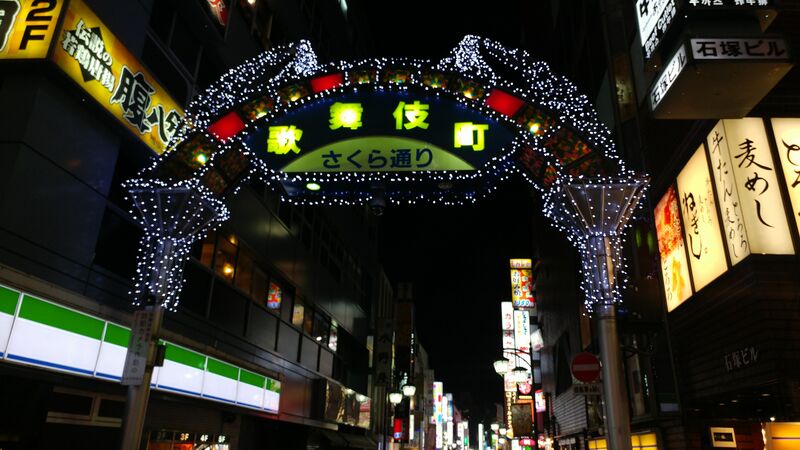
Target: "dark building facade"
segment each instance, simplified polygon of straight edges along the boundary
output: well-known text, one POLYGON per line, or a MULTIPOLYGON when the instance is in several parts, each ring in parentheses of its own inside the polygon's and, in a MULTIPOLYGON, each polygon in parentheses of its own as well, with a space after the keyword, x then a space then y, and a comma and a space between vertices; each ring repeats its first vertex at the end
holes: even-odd
MULTIPOLYGON (((5 41, 1 47, 0 103, 6 111, 0 124, 0 212, 0 393, 4 407, 0 417, 0 446, 7 449, 64 448, 115 448, 118 444, 126 390, 118 381, 132 321, 131 286, 142 231, 135 221, 123 185, 162 151, 174 130, 175 118, 197 94, 229 68, 278 44, 308 38, 323 61, 358 56, 358 8, 345 2, 244 0, 112 2, 55 0, 48 2, 3 2, 5 41)), ((167 344, 164 364, 156 369, 145 428, 146 448, 371 448, 373 431, 384 430, 370 415, 372 318, 392 302, 392 291, 376 257, 376 224, 367 209, 297 207, 279 202, 277 194, 256 181, 244 185, 231 208, 232 220, 195 245, 185 268, 185 279, 177 311, 167 313, 161 338, 167 344)))
MULTIPOLYGON (((552 29, 565 35, 550 53, 555 69, 573 79, 594 102, 632 168, 651 174, 651 189, 638 218, 631 225, 626 246, 628 282, 618 314, 635 448, 686 449, 727 448, 752 449, 793 448, 798 445, 797 378, 794 350, 798 338, 791 323, 797 315, 798 271, 797 184, 798 76, 793 57, 798 44, 798 7, 795 2, 600 1, 596 2, 551 2, 552 29)), ((549 394, 549 431, 553 448, 605 448, 599 399, 573 396, 568 361, 582 349, 597 353, 589 319, 584 318, 581 294, 567 274, 576 273, 577 258, 571 261, 545 243, 537 250, 542 261, 536 286, 545 345, 542 361, 545 391, 549 394)))

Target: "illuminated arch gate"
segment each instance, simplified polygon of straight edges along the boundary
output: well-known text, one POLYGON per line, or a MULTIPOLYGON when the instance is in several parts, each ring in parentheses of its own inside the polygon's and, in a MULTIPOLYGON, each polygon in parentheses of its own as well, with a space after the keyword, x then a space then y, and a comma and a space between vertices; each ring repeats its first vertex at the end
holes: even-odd
MULTIPOLYGON (((446 204, 470 203, 492 192, 498 182, 518 172, 544 195, 545 212, 583 252, 585 289, 589 306, 597 300, 614 301, 618 296, 616 284, 590 277, 608 264, 608 240, 593 243, 587 235, 612 235, 617 249, 620 232, 642 192, 645 183, 625 169, 606 130, 587 101, 568 80, 553 74, 545 63, 533 60, 525 51, 506 49, 497 43, 469 35, 441 62, 405 59, 380 59, 321 65, 306 41, 275 49, 232 69, 187 108, 187 126, 176 135, 168 151, 127 185, 145 228, 136 277, 136 303, 149 296, 172 310, 177 305, 182 279, 182 267, 192 243, 228 217, 225 201, 247 177, 257 176, 281 192, 282 200, 306 204, 413 203, 419 201, 446 204), (616 216, 594 222, 593 206, 611 200, 632 200, 632 204, 617 205, 616 216)), ((618 260, 618 251, 611 251, 611 260, 618 260)))

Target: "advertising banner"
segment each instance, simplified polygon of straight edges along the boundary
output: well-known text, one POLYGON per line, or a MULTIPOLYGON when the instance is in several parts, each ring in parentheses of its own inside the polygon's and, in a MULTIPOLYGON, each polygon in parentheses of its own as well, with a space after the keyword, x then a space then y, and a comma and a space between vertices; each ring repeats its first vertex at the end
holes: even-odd
POLYGON ((732 262, 752 252, 766 254, 793 254, 794 250, 784 205, 780 190, 776 165, 772 157, 763 120, 759 118, 746 118, 734 120, 721 120, 708 136, 709 151, 720 204, 720 211, 726 238, 733 234, 737 242, 727 242, 732 262), (737 211, 734 206, 737 202, 741 208, 737 211))
POLYGON ((69 4, 64 16, 51 57, 52 61, 114 117, 155 152, 161 154, 183 121, 183 111, 164 89, 91 10, 81 0, 73 0, 69 4))
POLYGON ((654 215, 656 223, 656 230, 667 309, 671 311, 692 295, 688 263, 681 224, 677 192, 674 186, 670 186, 655 208, 654 215))
POLYGON ((704 149, 701 145, 678 176, 677 180, 679 199, 684 226, 684 236, 688 251, 691 271, 696 291, 701 289, 728 269, 723 242, 719 224, 710 173, 704 149))
POLYGON ((783 179, 789 192, 789 197, 792 204, 792 210, 795 221, 795 225, 800 233, 800 119, 796 118, 779 118, 771 120, 774 134, 775 142, 781 162, 783 179))

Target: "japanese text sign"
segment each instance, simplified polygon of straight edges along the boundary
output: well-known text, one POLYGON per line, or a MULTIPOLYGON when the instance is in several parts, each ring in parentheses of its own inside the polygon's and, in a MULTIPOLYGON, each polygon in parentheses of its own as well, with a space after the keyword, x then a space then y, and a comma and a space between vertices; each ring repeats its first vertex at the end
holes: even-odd
POLYGON ((709 59, 718 60, 788 59, 789 55, 787 42, 783 39, 775 38, 745 39, 725 38, 705 38, 701 39, 690 39, 693 60, 705 60, 709 59))
POLYGON ((688 0, 688 4, 693 8, 702 9, 700 8, 715 9, 731 8, 752 7, 759 7, 772 6, 775 2, 775 0, 688 0))
POLYGON ((781 164, 783 177, 787 187, 792 205, 793 214, 798 231, 800 231, 800 119, 796 118, 780 118, 771 120, 776 144, 781 164))
POLYGON ((646 58, 651 56, 660 42, 663 36, 673 21, 677 12, 675 0, 637 0, 635 4, 636 14, 641 42, 646 58))
POLYGON ((501 302, 501 318, 502 330, 513 330, 514 326, 513 309, 512 302, 501 302))
POLYGON ((530 308, 534 306, 533 287, 532 264, 532 259, 509 259, 511 280, 512 300, 514 308, 530 308))
POLYGON ((650 99, 651 109, 655 110, 684 69, 688 62, 685 45, 681 45, 677 52, 674 54, 657 79, 650 92, 650 99))
POLYGON ((512 296, 512 300, 514 308, 529 308, 534 306, 534 298, 532 292, 532 269, 511 269, 510 272, 512 296))
POLYGON ((304 108, 298 109, 259 127, 244 139, 245 145, 271 168, 288 173, 416 172, 421 171, 474 171, 483 167, 513 140, 513 133, 497 122, 465 108, 453 100, 440 97, 399 92, 383 92, 379 95, 365 92, 355 92, 320 100, 304 108))
POLYGON ((746 118, 735 120, 721 120, 707 137, 708 149, 718 196, 723 227, 732 264, 736 263, 751 252, 770 254, 794 254, 793 243, 778 182, 777 168, 772 157, 763 121, 759 118, 746 118))
POLYGON ((51 57, 54 63, 120 122, 154 151, 159 154, 163 152, 183 120, 183 112, 176 103, 127 49, 87 6, 79 0, 72 0, 66 12, 51 57))
POLYGON ((679 201, 684 225, 683 229, 685 241, 689 255, 690 266, 695 290, 699 290, 727 270, 727 263, 716 208, 712 183, 704 149, 702 144, 695 152, 677 178, 679 201))
POLYGON ((65 0, 0 0, 0 59, 42 59, 46 58, 65 0))
POLYGON ((668 312, 672 310, 692 295, 688 264, 682 230, 677 192, 671 185, 656 206, 654 213, 664 289, 668 312))

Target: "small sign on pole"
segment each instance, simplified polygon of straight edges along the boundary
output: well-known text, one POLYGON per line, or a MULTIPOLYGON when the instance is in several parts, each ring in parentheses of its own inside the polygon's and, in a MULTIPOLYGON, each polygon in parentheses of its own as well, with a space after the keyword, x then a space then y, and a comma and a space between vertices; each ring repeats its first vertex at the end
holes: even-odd
POLYGON ((150 342, 152 338, 152 334, 154 317, 154 312, 152 308, 148 308, 143 310, 137 310, 134 314, 132 328, 121 381, 121 385, 134 386, 138 386, 142 384, 144 374, 145 370, 150 342))
POLYGON ((599 383, 577 383, 573 385, 574 389, 574 393, 577 395, 601 395, 601 389, 599 383))

